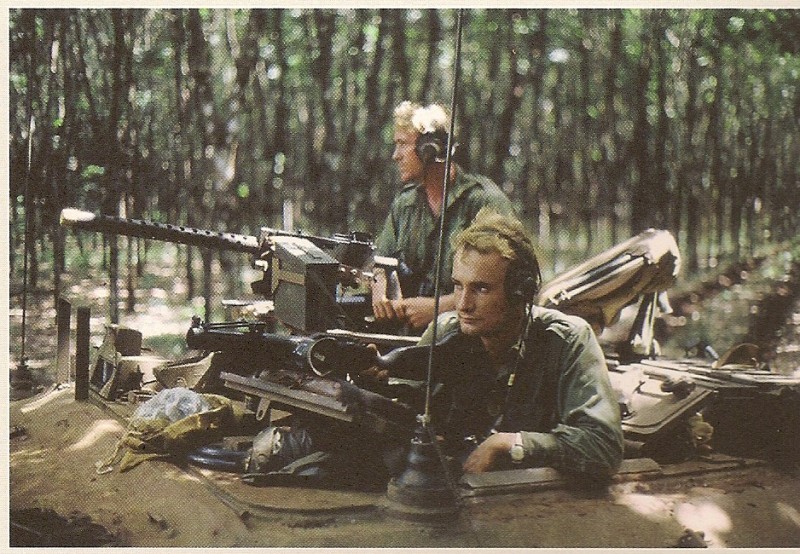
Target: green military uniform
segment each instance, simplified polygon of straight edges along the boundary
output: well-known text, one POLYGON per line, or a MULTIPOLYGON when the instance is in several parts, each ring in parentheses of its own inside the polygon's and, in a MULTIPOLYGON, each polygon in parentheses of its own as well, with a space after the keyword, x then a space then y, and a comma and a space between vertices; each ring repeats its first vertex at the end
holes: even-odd
MULTIPOLYGON (((534 306, 526 333, 516 344, 506 366, 499 369, 492 368, 480 338, 461 334, 456 312, 448 312, 440 316, 437 331, 437 351, 443 347, 446 360, 436 371, 435 380, 443 382, 448 393, 442 422, 436 427, 456 449, 465 447, 463 438, 474 435, 480 442, 492 428, 500 432, 521 432, 525 466, 547 466, 570 472, 601 476, 615 473, 622 460, 623 440, 618 403, 610 383, 604 355, 590 326, 582 319, 553 310, 534 306)), ((420 344, 430 344, 433 329, 430 325, 420 340, 420 344)))
MULTIPOLYGON (((424 189, 418 184, 410 184, 405 186, 395 198, 391 206, 389 215, 375 242, 377 254, 397 258, 411 270, 412 276, 407 278, 401 274, 401 284, 404 296, 433 296, 436 266, 435 261, 439 238, 439 217, 434 215, 429 206, 424 189)), ((453 258, 451 243, 453 237, 472 223, 477 213, 482 207, 487 206, 503 214, 513 214, 514 210, 510 201, 497 185, 486 177, 465 173, 459 170, 454 183, 449 186, 445 217, 445 237, 441 278, 442 293, 446 294, 452 292, 451 278, 453 258)))

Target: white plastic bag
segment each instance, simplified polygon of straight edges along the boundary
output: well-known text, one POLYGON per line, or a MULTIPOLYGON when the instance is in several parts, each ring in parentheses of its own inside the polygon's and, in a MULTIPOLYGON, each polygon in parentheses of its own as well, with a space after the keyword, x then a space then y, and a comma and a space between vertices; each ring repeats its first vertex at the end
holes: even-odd
POLYGON ((184 387, 176 387, 163 390, 141 405, 136 409, 133 415, 133 420, 143 420, 166 419, 171 423, 177 421, 193 414, 210 410, 212 406, 202 395, 184 387))

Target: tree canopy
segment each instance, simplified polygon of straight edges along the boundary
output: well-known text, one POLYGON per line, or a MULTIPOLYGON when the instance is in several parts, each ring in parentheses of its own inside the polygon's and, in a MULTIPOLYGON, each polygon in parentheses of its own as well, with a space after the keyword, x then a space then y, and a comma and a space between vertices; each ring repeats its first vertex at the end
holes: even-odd
MULTIPOLYGON (((456 10, 401 9, 12 9, 9 14, 11 256, 13 269, 26 204, 34 237, 51 236, 57 274, 64 255, 57 219, 61 208, 68 205, 206 228, 256 234, 260 226, 303 228, 316 234, 354 230, 377 233, 398 186, 391 160, 392 108, 403 99, 449 104, 453 86, 456 10)), ((456 114, 456 134, 469 170, 494 178, 518 206, 520 215, 555 260, 565 248, 590 253, 650 226, 671 230, 677 237, 691 269, 721 255, 741 256, 765 243, 794 236, 798 230, 800 165, 800 12, 794 10, 562 9, 475 9, 464 12, 462 75, 456 114)))

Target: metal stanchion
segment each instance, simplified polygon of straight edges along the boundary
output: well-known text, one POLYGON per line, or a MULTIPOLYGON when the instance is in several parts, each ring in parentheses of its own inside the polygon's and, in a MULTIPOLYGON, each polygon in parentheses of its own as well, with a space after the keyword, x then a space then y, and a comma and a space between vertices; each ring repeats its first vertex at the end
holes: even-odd
POLYGON ((75 400, 88 400, 90 370, 89 366, 90 362, 90 309, 87 307, 78 307, 77 312, 76 353, 75 380, 75 400))
POLYGON ((57 305, 57 313, 56 317, 57 331, 56 375, 56 381, 59 383, 67 383, 71 381, 70 368, 70 334, 71 312, 72 307, 70 302, 62 297, 59 297, 57 305))

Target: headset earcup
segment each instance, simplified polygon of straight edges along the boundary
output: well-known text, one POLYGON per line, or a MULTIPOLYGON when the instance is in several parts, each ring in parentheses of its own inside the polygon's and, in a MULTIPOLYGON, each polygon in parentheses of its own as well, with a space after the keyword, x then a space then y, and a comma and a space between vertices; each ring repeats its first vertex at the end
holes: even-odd
POLYGON ((423 164, 427 165, 433 162, 436 158, 438 153, 435 144, 431 142, 424 142, 417 147, 417 154, 423 164))
POLYGON ((420 134, 417 139, 415 148, 417 155, 424 165, 428 165, 438 159, 442 159, 447 139, 447 133, 440 131, 420 134))
POLYGON ((512 278, 512 284, 509 288, 509 291, 511 298, 514 303, 519 303, 524 301, 525 295, 525 283, 518 271, 516 275, 512 278))
POLYGON ((534 297, 536 293, 537 286, 536 279, 527 274, 520 288, 522 300, 527 303, 528 302, 532 302, 534 297))
POLYGON ((509 301, 514 304, 526 304, 532 302, 538 290, 539 285, 536 277, 532 276, 529 272, 538 270, 528 264, 524 264, 523 266, 514 268, 507 277, 506 286, 509 301))

